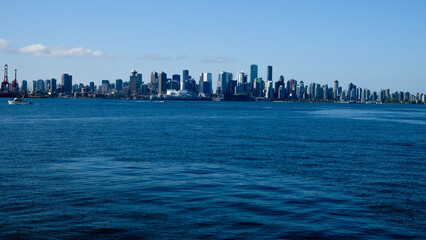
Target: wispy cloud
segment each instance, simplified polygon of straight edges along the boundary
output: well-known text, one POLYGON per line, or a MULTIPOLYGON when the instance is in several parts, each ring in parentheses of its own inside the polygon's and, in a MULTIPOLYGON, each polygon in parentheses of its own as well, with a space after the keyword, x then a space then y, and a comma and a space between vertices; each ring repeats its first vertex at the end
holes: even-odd
POLYGON ((221 57, 205 58, 201 60, 202 62, 217 63, 225 63, 232 62, 235 60, 227 57, 219 56, 221 57))
POLYGON ((0 39, 0 50, 10 50, 11 48, 11 44, 7 41, 3 39, 0 39))
POLYGON ((171 57, 166 57, 156 53, 151 53, 153 54, 149 54, 143 57, 143 59, 157 61, 163 61, 171 59, 169 58, 171 57))
POLYGON ((98 50, 86 49, 82 47, 78 47, 74 48, 70 47, 50 46, 45 46, 42 44, 31 44, 33 45, 26 46, 16 50, 21 53, 28 54, 35 56, 58 57, 73 57, 82 58, 89 57, 98 58, 113 57, 113 54, 108 54, 98 50))
POLYGON ((176 60, 182 60, 186 58, 188 56, 184 55, 180 55, 176 57, 163 56, 163 55, 155 53, 152 53, 147 55, 143 57, 142 58, 142 59, 154 61, 159 61, 176 60))

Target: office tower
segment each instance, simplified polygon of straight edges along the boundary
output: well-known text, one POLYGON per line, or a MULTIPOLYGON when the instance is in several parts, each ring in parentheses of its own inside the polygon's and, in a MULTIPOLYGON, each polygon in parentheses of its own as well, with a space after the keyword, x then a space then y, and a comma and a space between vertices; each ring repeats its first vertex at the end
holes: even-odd
POLYGON ((222 71, 219 75, 217 90, 218 95, 219 94, 223 94, 228 95, 233 91, 230 91, 230 84, 232 80, 232 73, 227 73, 229 72, 222 71))
POLYGON ((29 89, 33 92, 36 92, 37 90, 37 84, 35 80, 34 79, 31 83, 30 88, 32 89, 29 89))
POLYGON ((150 84, 151 88, 150 87, 151 91, 158 92, 158 73, 154 71, 154 72, 151 73, 151 80, 150 84))
POLYGON ((183 73, 180 85, 180 90, 187 90, 188 88, 189 75, 189 71, 187 70, 183 70, 183 73))
POLYGON ((91 92, 95 92, 95 86, 94 82, 90 82, 89 84, 89 88, 91 92))
POLYGON ((272 76, 272 66, 269 65, 267 68, 267 81, 273 81, 272 76))
POLYGON ((250 65, 250 83, 253 83, 256 78, 258 78, 258 65, 254 64, 250 65))
POLYGON ((338 99, 338 94, 339 84, 338 80, 336 80, 334 81, 333 92, 333 99, 336 100, 338 99))
POLYGON ((132 69, 130 78, 129 83, 129 89, 132 94, 136 94, 138 90, 137 77, 137 75, 136 77, 137 71, 132 69))
POLYGON ((53 93, 56 92, 57 84, 57 80, 54 78, 53 78, 49 81, 51 81, 50 85, 51 85, 50 91, 53 93))
POLYGON ((178 74, 173 74, 172 76, 170 89, 179 90, 182 88, 180 86, 181 82, 181 76, 178 74))
POLYGON ((237 76, 237 83, 236 90, 236 94, 246 94, 247 86, 247 74, 246 74, 242 71, 240 71, 237 76))
POLYGON ((60 90, 64 93, 71 93, 72 91, 72 75, 66 74, 62 74, 61 81, 62 89, 60 90))
POLYGON ((102 86, 101 84, 102 88, 102 93, 108 93, 110 88, 110 85, 109 80, 102 80, 102 86))
MULTIPOLYGON (((210 90, 207 90, 203 89, 201 92, 206 93, 210 93, 208 94, 212 93, 212 74, 210 73, 200 73, 200 82, 205 82, 209 82, 210 90)), ((200 86, 198 87, 201 87, 208 86, 200 83, 200 86)))
POLYGON ((267 99, 272 99, 273 97, 273 84, 272 80, 268 80, 266 86, 266 91, 265 95, 267 99))
POLYGON ((28 81, 24 80, 23 79, 21 87, 21 91, 27 91, 28 89, 27 82, 28 81))
POLYGON ((137 79, 137 88, 139 89, 142 84, 143 84, 142 73, 139 73, 136 75, 137 79))
POLYGON ((50 79, 46 79, 45 82, 45 89, 47 92, 51 91, 51 80, 50 79))
POLYGON ((166 94, 167 92, 167 74, 165 72, 161 72, 159 75, 158 82, 158 94, 166 94))
MULTIPOLYGON (((284 86, 284 77, 282 74, 277 82, 275 82, 274 91, 274 98, 280 98, 279 95, 280 91, 280 87, 283 86, 284 86)), ((281 95, 282 97, 282 94, 281 95)))
POLYGON ((263 95, 263 91, 265 84, 263 80, 261 79, 263 78, 256 78, 255 80, 254 78, 253 87, 253 96, 256 97, 262 97, 263 95))
POLYGON ((116 82, 115 86, 116 84, 116 89, 117 91, 121 91, 123 88, 123 80, 122 79, 117 79, 116 82))
POLYGON ((37 79, 36 86, 36 91, 43 92, 45 92, 45 84, 43 80, 39 79, 38 81, 37 79))

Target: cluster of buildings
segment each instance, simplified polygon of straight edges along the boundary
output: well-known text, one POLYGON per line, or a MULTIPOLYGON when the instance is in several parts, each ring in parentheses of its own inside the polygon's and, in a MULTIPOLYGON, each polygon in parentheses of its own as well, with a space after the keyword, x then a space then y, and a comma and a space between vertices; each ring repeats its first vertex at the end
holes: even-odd
POLYGON ((108 98, 153 99, 191 99, 214 100, 233 100, 250 101, 254 100, 277 101, 334 101, 368 103, 384 102, 395 103, 426 103, 426 95, 419 93, 414 94, 398 91, 392 92, 388 89, 383 89, 377 92, 366 88, 362 88, 350 83, 346 89, 339 85, 339 81, 334 81, 333 85, 314 83, 306 83, 292 79, 286 80, 282 74, 277 81, 273 82, 273 66, 267 66, 267 75, 266 80, 259 76, 258 65, 252 63, 249 74, 242 71, 235 74, 223 71, 218 74, 216 87, 214 90, 212 73, 200 73, 199 78, 195 79, 189 74, 189 70, 183 70, 182 75, 176 74, 169 76, 164 72, 152 72, 148 81, 144 83, 142 74, 133 69, 128 81, 118 79, 114 81, 102 80, 101 85, 97 86, 92 81, 88 85, 72 83, 72 76, 68 74, 62 74, 60 83, 55 78, 43 80, 34 80, 30 82, 23 80, 20 89, 17 83, 15 74, 14 87, 6 89, 2 84, 1 92, 14 89, 22 94, 33 96, 75 97, 108 98))

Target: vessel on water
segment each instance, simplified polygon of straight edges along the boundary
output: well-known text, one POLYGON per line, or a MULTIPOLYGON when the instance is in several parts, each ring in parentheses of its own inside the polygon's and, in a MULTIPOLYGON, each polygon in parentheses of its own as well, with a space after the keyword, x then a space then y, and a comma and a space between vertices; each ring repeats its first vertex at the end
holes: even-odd
POLYGON ((32 101, 29 101, 25 99, 17 97, 17 98, 12 99, 14 100, 8 100, 8 103, 12 105, 25 105, 32 104, 32 101))

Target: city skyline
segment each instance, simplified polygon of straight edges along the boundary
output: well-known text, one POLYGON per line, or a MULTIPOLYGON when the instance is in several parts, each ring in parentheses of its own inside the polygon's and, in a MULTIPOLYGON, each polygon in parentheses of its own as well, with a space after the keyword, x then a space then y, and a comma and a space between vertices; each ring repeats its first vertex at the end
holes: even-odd
POLYGON ((27 2, 18 1, 5 3, 6 11, 0 16, 0 20, 8 23, 7 30, 0 37, 0 64, 8 64, 13 69, 18 68, 18 81, 52 78, 60 79, 61 73, 70 73, 75 81, 87 84, 92 81, 99 85, 106 79, 112 81, 126 78, 130 69, 136 69, 147 78, 152 71, 181 74, 182 69, 188 69, 193 73, 213 72, 213 88, 215 88, 218 73, 225 71, 235 74, 242 70, 249 75, 249 66, 254 63, 259 65, 258 74, 267 80, 267 65, 273 65, 273 82, 278 81, 280 75, 300 81, 330 83, 337 79, 343 86, 355 81, 359 86, 377 90, 384 88, 413 92, 426 92, 426 41, 426 33, 421 30, 426 18, 423 13, 426 8, 426 1, 376 1, 372 2, 352 1, 343 2, 335 1, 269 1, 260 3, 252 1, 210 2, 184 1, 177 3, 169 1, 149 2, 126 1, 119 4, 112 2, 87 2, 58 3, 53 1, 27 2), (162 18, 157 17, 158 10, 162 12, 162 18), (19 12, 19 18, 14 17, 19 12))

